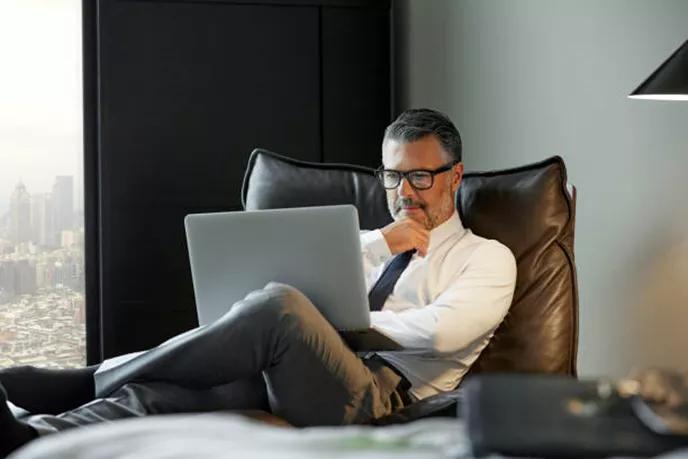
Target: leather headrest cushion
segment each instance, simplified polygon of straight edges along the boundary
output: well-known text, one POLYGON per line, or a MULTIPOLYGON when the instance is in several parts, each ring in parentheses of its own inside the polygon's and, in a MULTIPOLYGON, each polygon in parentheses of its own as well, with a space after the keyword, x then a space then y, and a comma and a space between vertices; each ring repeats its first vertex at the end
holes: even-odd
POLYGON ((384 226, 392 221, 386 202, 384 189, 380 186, 371 169, 350 165, 309 163, 291 159, 262 149, 255 149, 251 155, 243 183, 242 199, 245 210, 250 210, 347 204, 355 205, 359 213, 359 222, 361 229, 375 229, 384 226))
POLYGON ((574 203, 567 187, 566 169, 562 158, 554 157, 547 160, 519 168, 481 173, 467 173, 457 195, 457 204, 464 224, 480 236, 498 240, 509 247, 517 258, 518 276, 514 299, 510 312, 488 347, 473 367, 471 371, 515 371, 575 374, 577 333, 577 294, 573 248, 574 203))

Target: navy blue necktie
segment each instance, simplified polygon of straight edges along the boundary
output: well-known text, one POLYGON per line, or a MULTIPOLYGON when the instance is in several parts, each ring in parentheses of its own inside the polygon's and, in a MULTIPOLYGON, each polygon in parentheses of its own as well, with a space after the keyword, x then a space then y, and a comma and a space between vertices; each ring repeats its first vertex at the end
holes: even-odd
POLYGON ((416 250, 411 250, 397 255, 392 259, 370 291, 368 295, 370 311, 380 311, 389 296, 392 292, 396 283, 401 275, 408 265, 416 250))

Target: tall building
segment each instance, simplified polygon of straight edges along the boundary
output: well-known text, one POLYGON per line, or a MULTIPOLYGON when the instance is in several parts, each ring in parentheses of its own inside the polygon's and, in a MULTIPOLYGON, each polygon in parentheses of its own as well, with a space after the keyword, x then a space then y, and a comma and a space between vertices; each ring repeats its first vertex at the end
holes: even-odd
POLYGON ((71 262, 69 261, 63 262, 58 260, 53 266, 53 282, 55 287, 59 286, 63 287, 71 285, 71 262))
POLYGON ((54 241, 53 222, 53 213, 52 198, 50 194, 36 194, 31 196, 31 216, 32 238, 32 242, 39 245, 53 245, 54 241))
POLYGON ((5 234, 9 230, 10 212, 6 212, 5 214, 1 215, 0 216, 0 237, 5 234))
POLYGON ((63 230, 70 230, 73 228, 74 212, 74 191, 73 176, 57 176, 53 189, 52 197, 53 217, 53 242, 55 246, 60 246, 61 242, 61 235, 63 230))
POLYGON ((53 285, 52 279, 53 277, 53 265, 45 262, 36 263, 36 288, 51 288, 53 285))
POLYGON ((16 186, 11 198, 10 207, 10 237, 12 242, 17 245, 23 242, 29 242, 31 238, 31 223, 30 196, 23 183, 19 182, 16 186))
POLYGON ((16 294, 16 279, 14 265, 14 261, 8 260, 0 260, 0 290, 7 295, 12 296, 16 294))
POLYGON ((37 285, 36 270, 36 265, 28 260, 0 260, 0 288, 5 294, 14 295, 35 294, 37 285))
POLYGON ((15 264, 15 293, 21 295, 28 294, 32 295, 36 293, 36 265, 28 260, 18 260, 15 264))

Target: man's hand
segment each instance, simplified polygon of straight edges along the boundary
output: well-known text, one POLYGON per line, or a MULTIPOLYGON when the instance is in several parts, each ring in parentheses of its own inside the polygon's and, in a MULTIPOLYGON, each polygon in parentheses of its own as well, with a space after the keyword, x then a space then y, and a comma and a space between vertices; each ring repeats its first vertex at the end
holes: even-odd
POLYGON ((414 249, 416 249, 419 256, 424 257, 427 251, 430 233, 422 224, 411 218, 405 217, 390 224, 381 229, 383 235, 392 254, 394 255, 414 249))

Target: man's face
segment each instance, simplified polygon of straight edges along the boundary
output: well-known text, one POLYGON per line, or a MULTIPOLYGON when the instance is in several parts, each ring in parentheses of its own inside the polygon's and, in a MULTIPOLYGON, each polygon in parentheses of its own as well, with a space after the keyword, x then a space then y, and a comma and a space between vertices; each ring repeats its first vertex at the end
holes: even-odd
MULTIPOLYGON (((428 230, 435 228, 450 218, 454 211, 454 195, 460 183, 463 172, 463 163, 458 163, 448 171, 435 175, 433 186, 426 190, 417 190, 404 178, 396 189, 386 189, 388 205, 393 218, 397 220, 405 217, 409 217, 425 225, 428 230)), ((386 140, 383 145, 383 165, 385 169, 391 169, 403 172, 418 169, 434 170, 443 166, 451 161, 450 157, 442 148, 436 136, 429 136, 414 142, 408 143, 401 143, 395 140, 386 140)))

